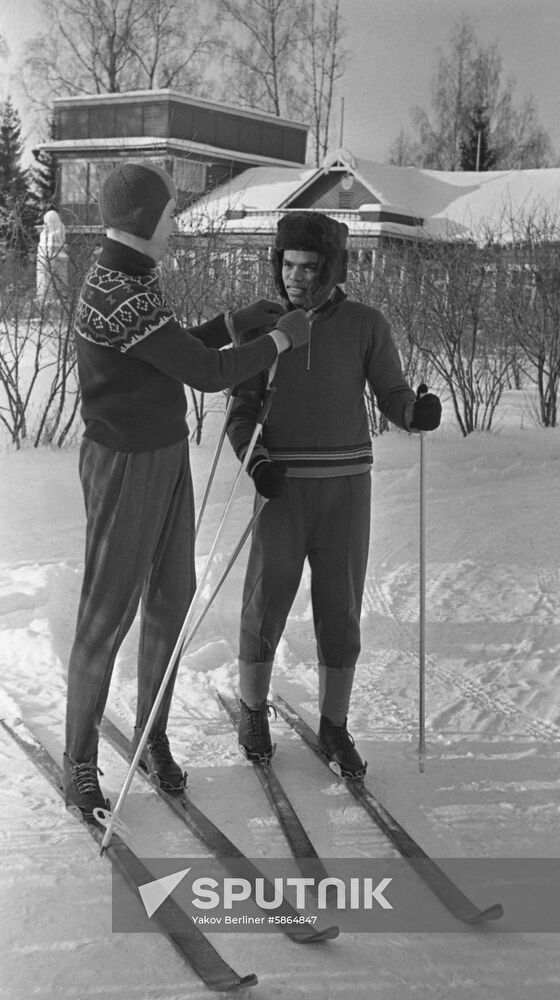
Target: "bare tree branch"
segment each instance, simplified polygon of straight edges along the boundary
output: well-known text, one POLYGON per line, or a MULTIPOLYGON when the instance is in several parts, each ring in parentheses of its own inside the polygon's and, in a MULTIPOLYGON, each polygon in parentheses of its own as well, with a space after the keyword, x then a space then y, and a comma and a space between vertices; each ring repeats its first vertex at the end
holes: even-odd
POLYGON ((49 106, 54 97, 176 86, 187 87, 197 94, 204 90, 209 55, 221 45, 219 34, 220 18, 212 0, 74 0, 40 0, 45 27, 42 32, 27 44, 22 65, 22 79, 24 90, 33 105, 49 106))

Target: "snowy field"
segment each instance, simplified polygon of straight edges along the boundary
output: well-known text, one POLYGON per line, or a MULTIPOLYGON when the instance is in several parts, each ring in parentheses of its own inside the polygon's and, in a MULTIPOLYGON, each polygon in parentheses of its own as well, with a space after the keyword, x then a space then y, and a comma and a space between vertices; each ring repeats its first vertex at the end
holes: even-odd
MULTIPOLYGON (((363 646, 349 726, 369 764, 367 784, 432 857, 559 857, 560 810, 560 433, 532 427, 523 394, 509 393, 500 408, 496 432, 462 439, 450 420, 427 439, 427 764, 422 775, 417 762, 418 620, 418 439, 393 430, 375 442, 373 530, 363 617, 363 646)), ((11 1000, 197 1000, 208 992, 160 936, 111 933, 111 867, 53 792, 4 732, 0 734, 0 764, 4 801, 0 844, 2 997, 11 1000)), ((246 994, 257 1000, 409 1000, 555 1000, 560 994, 560 954, 557 934, 503 933, 498 926, 479 930, 457 926, 457 933, 346 935, 324 946, 302 947, 278 935, 218 934, 212 940, 240 973, 257 972, 260 984, 246 994)), ((62 754, 66 670, 81 579, 84 520, 77 470, 77 448, 66 451, 30 450, 0 453, 1 564, 0 575, 2 714, 19 712, 59 759, 62 754)), ((243 556, 216 601, 180 670, 170 728, 171 744, 188 769, 191 796, 251 857, 289 857, 288 848, 249 765, 240 758, 231 724, 216 702, 213 686, 233 689, 243 556)), ((324 858, 393 857, 389 844, 340 786, 278 719, 274 726, 277 771, 298 809, 315 846, 324 858)), ((278 656, 273 685, 316 724, 316 680, 308 579, 303 580, 278 656)), ((189 857, 205 853, 144 782, 135 779, 124 810, 134 849, 143 856, 189 857)), ((132 630, 118 661, 108 710, 127 729, 134 719, 136 630, 132 630)), ((198 542, 199 566, 209 549, 237 467, 227 444, 198 542)), ((252 491, 249 479, 242 484, 211 580, 215 579, 250 515, 252 491)), ((219 423, 213 416, 201 447, 191 449, 196 495, 202 494, 219 423)), ((127 768, 104 744, 100 760, 105 790, 115 801, 127 768)))

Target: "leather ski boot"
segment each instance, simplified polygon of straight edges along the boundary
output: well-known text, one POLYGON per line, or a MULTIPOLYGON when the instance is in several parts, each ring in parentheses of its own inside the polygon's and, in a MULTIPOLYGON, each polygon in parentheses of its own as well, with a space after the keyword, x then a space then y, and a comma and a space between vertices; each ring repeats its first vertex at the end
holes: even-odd
POLYGON ((239 745, 241 750, 248 760, 264 763, 272 758, 275 748, 271 741, 268 718, 272 710, 265 699, 257 709, 250 709, 241 698, 239 702, 241 715, 238 732, 239 745))
POLYGON ((102 773, 98 767, 95 759, 85 762, 76 762, 65 752, 63 758, 63 788, 66 807, 72 812, 80 812, 85 820, 90 821, 94 819, 94 809, 98 808, 106 810, 110 809, 110 802, 103 794, 99 785, 98 775, 102 773))
MULTIPOLYGON (((162 790, 170 794, 181 794, 186 787, 187 775, 175 761, 172 755, 167 734, 163 732, 149 738, 145 746, 139 761, 139 765, 162 790)), ((142 734, 143 730, 135 727, 130 756, 134 756, 142 734)))
POLYGON ((344 725, 334 725, 326 716, 321 716, 318 737, 319 748, 327 760, 332 770, 341 777, 356 780, 362 780, 366 773, 367 763, 363 762, 355 746, 354 740, 348 732, 345 719, 344 725))

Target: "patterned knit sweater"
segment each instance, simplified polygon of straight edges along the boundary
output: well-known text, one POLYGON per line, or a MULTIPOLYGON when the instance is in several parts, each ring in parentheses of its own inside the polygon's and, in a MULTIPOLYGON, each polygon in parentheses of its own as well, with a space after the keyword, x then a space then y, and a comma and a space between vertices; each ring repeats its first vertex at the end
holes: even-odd
MULTIPOLYGON (((283 462, 290 477, 330 477, 362 473, 371 467, 372 449, 364 396, 366 381, 370 384, 380 409, 398 427, 406 429, 415 395, 404 378, 397 350, 387 320, 374 308, 349 300, 338 287, 332 299, 318 311, 313 322, 309 349, 280 356, 273 382, 275 390, 261 440, 254 451, 255 463, 261 457, 283 462)), ((266 385, 264 379, 258 376, 241 386, 234 402, 228 428, 230 440, 239 458, 243 458, 266 385)))
POLYGON ((271 366, 278 354, 272 337, 262 336, 244 346, 223 351, 219 349, 231 343, 223 315, 188 331, 180 325, 162 294, 152 260, 124 244, 105 238, 100 256, 86 275, 77 309, 75 334, 85 436, 117 451, 136 452, 156 449, 176 443, 187 436, 185 384, 202 391, 219 391, 271 366))

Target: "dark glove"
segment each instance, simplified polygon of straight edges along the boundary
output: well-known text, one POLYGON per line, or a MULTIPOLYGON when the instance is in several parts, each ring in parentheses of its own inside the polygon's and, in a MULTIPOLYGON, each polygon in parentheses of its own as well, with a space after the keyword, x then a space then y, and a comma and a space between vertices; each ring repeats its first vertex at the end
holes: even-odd
POLYGON ((296 309, 284 314, 281 318, 276 321, 274 329, 283 333, 288 340, 290 345, 288 349, 292 350, 307 343, 310 335, 310 326, 308 317, 306 312, 301 309, 296 309))
POLYGON ((280 303, 264 299, 260 299, 238 310, 233 311, 231 315, 235 330, 239 334, 248 332, 258 328, 266 328, 271 329, 275 327, 279 318, 284 314, 285 310, 284 306, 280 303))
POLYGON ((427 393, 416 400, 413 406, 412 418, 410 422, 410 429, 422 431, 428 431, 436 429, 440 425, 442 410, 440 399, 434 393, 427 393))
POLYGON ((260 495, 268 499, 278 498, 281 494, 283 489, 285 476, 285 464, 266 459, 258 459, 250 470, 250 474, 254 481, 256 489, 260 495))

